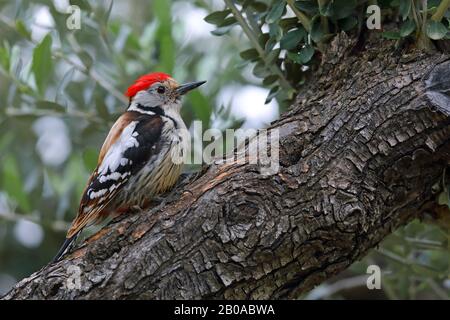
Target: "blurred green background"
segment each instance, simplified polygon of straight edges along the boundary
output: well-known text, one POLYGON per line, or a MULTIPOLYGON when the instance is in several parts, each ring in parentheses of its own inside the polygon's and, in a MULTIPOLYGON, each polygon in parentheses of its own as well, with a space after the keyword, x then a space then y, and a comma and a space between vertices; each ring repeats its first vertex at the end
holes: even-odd
MULTIPOLYGON (((208 80, 207 85, 189 95, 184 104, 183 117, 189 126, 194 119, 202 120, 204 130, 210 127, 224 129, 234 127, 262 128, 277 118, 287 103, 275 99, 265 105, 269 90, 252 72, 252 64, 239 56, 239 52, 251 46, 239 27, 218 30, 204 21, 205 16, 224 7, 222 0, 176 1, 163 0, 69 1, 82 9, 80 30, 69 30, 67 24, 69 0, 35 1, 0 1, 0 295, 5 292, 17 281, 42 267, 54 256, 63 240, 67 227, 76 213, 80 196, 90 173, 95 166, 98 151, 112 123, 127 106, 123 93, 136 77, 152 71, 168 72, 180 82, 194 80, 208 80)), ((450 288, 448 234, 444 229, 416 221, 391 236, 365 258, 340 275, 301 298, 315 299, 332 298, 405 298, 448 298, 450 288), (369 264, 378 264, 383 271, 382 290, 369 290, 365 287, 366 269, 369 264)), ((269 5, 273 1, 260 1, 269 5)))

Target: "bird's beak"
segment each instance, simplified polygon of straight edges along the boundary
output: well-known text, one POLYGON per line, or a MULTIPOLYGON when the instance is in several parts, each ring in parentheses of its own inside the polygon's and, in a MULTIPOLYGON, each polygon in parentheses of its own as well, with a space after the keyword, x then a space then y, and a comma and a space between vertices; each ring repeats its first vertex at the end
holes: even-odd
POLYGON ((205 83, 207 82, 205 81, 199 81, 197 82, 192 82, 184 84, 181 85, 176 88, 175 91, 178 95, 183 95, 192 90, 200 86, 205 83))

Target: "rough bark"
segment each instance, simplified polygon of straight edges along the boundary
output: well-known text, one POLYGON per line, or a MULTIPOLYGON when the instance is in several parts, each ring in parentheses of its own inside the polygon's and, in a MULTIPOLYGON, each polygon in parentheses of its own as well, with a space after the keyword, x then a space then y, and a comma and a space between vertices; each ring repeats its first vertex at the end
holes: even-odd
POLYGON ((294 298, 348 267, 399 226, 429 211, 434 197, 432 186, 441 176, 450 158, 450 56, 437 53, 427 54, 418 52, 398 53, 389 45, 379 43, 358 54, 349 54, 349 38, 338 36, 311 86, 298 97, 291 110, 270 126, 280 131, 280 170, 276 175, 264 176, 259 173, 258 166, 249 164, 214 164, 182 187, 185 192, 176 200, 146 213, 130 215, 105 227, 63 261, 46 267, 16 285, 5 299, 83 299, 106 298, 112 299, 229 298, 243 299, 294 298), (69 289, 67 280, 74 265, 81 269, 81 289, 69 289))

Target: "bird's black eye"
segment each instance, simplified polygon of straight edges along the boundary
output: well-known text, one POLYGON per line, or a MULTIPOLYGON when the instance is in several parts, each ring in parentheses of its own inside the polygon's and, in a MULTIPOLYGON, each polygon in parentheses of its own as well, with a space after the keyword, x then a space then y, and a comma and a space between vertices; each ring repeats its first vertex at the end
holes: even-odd
POLYGON ((161 94, 165 93, 166 89, 164 86, 160 86, 157 88, 157 92, 161 94))

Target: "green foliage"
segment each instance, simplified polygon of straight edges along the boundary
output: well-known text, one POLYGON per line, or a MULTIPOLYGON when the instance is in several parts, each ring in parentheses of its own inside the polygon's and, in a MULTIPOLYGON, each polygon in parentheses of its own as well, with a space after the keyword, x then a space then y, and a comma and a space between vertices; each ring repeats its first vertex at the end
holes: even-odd
POLYGON ((416 28, 415 22, 411 20, 407 20, 403 22, 400 28, 400 36, 402 37, 406 37, 413 33, 416 28))
POLYGON ((2 158, 2 167, 3 175, 2 180, 4 183, 4 189, 7 193, 17 204, 19 208, 27 212, 30 211, 30 205, 26 193, 24 189, 23 182, 19 168, 18 168, 16 159, 12 155, 8 155, 2 158))
POLYGON ((266 23, 271 24, 277 22, 285 12, 286 8, 285 7, 286 5, 284 1, 276 1, 272 6, 268 12, 266 17, 265 20, 266 23))
POLYGON ((430 20, 432 21, 427 21, 426 29, 426 33, 429 38, 435 40, 439 40, 444 38, 448 32, 449 30, 444 24, 438 21, 434 21, 430 20))
MULTIPOLYGON (((276 77, 276 81, 264 81, 264 84, 272 88, 271 97, 276 96, 280 99, 292 99, 294 90, 298 90, 319 63, 322 55, 314 52, 325 52, 331 38, 336 34, 343 31, 355 36, 361 31, 361 26, 366 23, 367 16, 366 9, 369 3, 361 0, 274 0, 270 1, 242 0, 233 1, 229 0, 224 0, 225 4, 224 10, 213 12, 204 19, 219 28, 212 32, 216 35, 229 34, 232 25, 223 28, 225 21, 234 17, 252 43, 254 50, 250 49, 241 52, 241 58, 255 64, 254 72, 255 76, 262 78, 276 77), (280 92, 273 88, 284 88, 280 92), (281 50, 275 49, 278 45, 281 50)), ((449 36, 449 32, 448 5, 447 0, 431 0, 426 7, 423 1, 415 0, 387 0, 377 2, 381 8, 383 24, 389 24, 389 30, 382 31, 382 36, 387 39, 396 40, 407 37, 411 37, 417 40, 418 46, 428 46, 431 42, 423 41, 424 37, 435 40, 443 39, 449 36)))
POLYGON ((304 39, 307 35, 306 30, 302 27, 295 29, 288 32, 282 37, 280 41, 280 45, 281 49, 291 50, 297 47, 298 43, 304 39))
MULTIPOLYGON (((64 238, 68 223, 75 216, 83 189, 90 174, 97 164, 98 152, 110 126, 127 107, 126 89, 139 75, 154 71, 168 72, 180 82, 199 80, 207 80, 208 84, 186 97, 182 113, 188 127, 193 120, 202 120, 204 131, 210 127, 212 118, 226 118, 227 127, 239 127, 242 123, 216 105, 216 99, 221 89, 231 82, 242 85, 250 82, 242 76, 242 69, 233 67, 240 63, 237 46, 239 35, 232 37, 232 42, 213 37, 215 45, 200 45, 195 41, 187 41, 191 35, 187 33, 185 23, 178 13, 175 17, 174 10, 187 2, 159 0, 130 2, 124 1, 69 1, 81 8, 81 30, 69 30, 66 25, 67 13, 52 1, 5 2, 0 3, 0 231, 0 279, 6 272, 18 279, 28 275, 46 263, 55 253, 64 238), (45 237, 39 248, 27 248, 15 240, 14 229, 22 219, 34 221, 44 228, 45 237), (51 151, 57 156, 64 148, 50 151, 48 136, 67 138, 68 154, 60 163, 49 163, 41 152, 51 151), (48 13, 55 25, 40 27, 34 24, 44 11, 48 13), (51 132, 51 124, 44 122, 38 130, 40 121, 49 119, 64 123, 63 127, 51 132), (36 260, 33 253, 38 254, 40 258, 36 260)), ((189 5, 191 10, 200 10, 205 17, 211 10, 209 2, 189 5)), ((224 25, 234 23, 229 18, 224 25)))
POLYGON ((51 51, 52 39, 50 35, 46 35, 40 43, 36 47, 33 51, 32 70, 35 77, 36 84, 41 94, 42 94, 49 80, 52 73, 52 60, 51 51))
POLYGON ((213 109, 207 98, 199 91, 192 91, 188 97, 188 98, 192 105, 195 116, 195 118, 202 121, 203 126, 207 127, 206 128, 210 127, 210 123, 211 113, 213 109))
MULTIPOLYGON (((383 245, 379 248, 374 250, 360 262, 355 263, 350 270, 357 275, 364 274, 368 265, 376 264, 382 269, 381 290, 383 297, 387 299, 448 299, 449 293, 440 285, 447 280, 450 267, 449 260, 448 234, 440 227, 425 224, 419 221, 415 221, 401 228, 383 241, 383 245)), ((375 290, 370 291, 366 289, 365 294, 369 297, 375 290)), ((363 288, 365 283, 360 283, 363 288)), ((365 299, 364 295, 359 298, 365 299)), ((340 292, 335 298, 339 297, 340 292)))
POLYGON ((172 73, 174 67, 175 57, 175 53, 173 40, 172 35, 172 25, 170 13, 171 1, 165 0, 153 0, 153 12, 154 12, 159 25, 156 36, 159 40, 159 49, 160 67, 168 73, 172 73))

